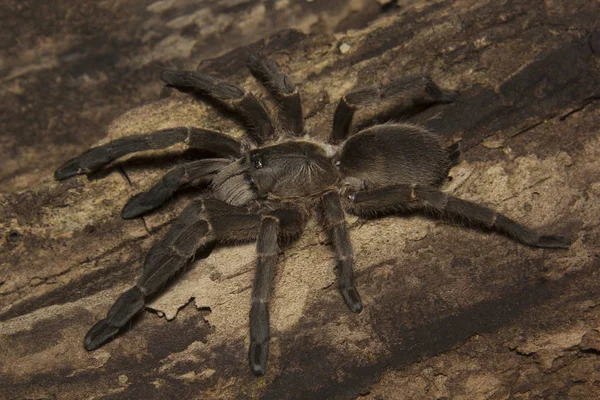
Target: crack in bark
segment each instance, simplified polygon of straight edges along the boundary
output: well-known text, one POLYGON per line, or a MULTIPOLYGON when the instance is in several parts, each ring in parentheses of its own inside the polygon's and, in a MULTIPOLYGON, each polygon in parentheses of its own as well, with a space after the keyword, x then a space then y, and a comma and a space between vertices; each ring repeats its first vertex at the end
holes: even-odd
POLYGON ((550 121, 556 117, 556 114, 553 114, 553 115, 523 129, 514 134, 509 137, 511 139, 521 135, 529 131, 534 129, 539 126, 550 121))
POLYGON ((589 105, 594 103, 595 101, 600 100, 600 95, 594 95, 584 100, 581 106, 574 109, 563 115, 559 117, 560 121, 564 121, 565 120, 572 115, 582 111, 589 105))
MULTIPOLYGON (((560 121, 563 121, 575 114, 585 110, 589 105, 599 100, 600 100, 600 95, 594 95, 587 98, 582 102, 580 106, 562 115, 554 114, 540 121, 526 127, 514 134, 508 137, 508 139, 511 139, 521 135, 541 125, 549 122, 553 120, 558 117, 560 121)), ((493 132, 484 136, 478 141, 471 146, 465 146, 463 153, 465 153, 471 149, 480 145, 487 139, 497 134, 497 130, 493 132)))

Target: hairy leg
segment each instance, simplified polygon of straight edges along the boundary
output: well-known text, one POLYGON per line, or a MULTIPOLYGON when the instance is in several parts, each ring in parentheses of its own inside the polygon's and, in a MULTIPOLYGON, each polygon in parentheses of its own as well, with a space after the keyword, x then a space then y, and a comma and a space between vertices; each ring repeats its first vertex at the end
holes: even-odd
POLYGON ((150 188, 148 191, 139 193, 132 197, 124 207, 121 215, 123 219, 131 219, 143 215, 165 203, 177 190, 191 183, 195 184, 199 183, 203 180, 210 181, 210 176, 229 164, 232 160, 220 158, 218 159, 204 159, 180 165, 172 169, 163 176, 160 181, 150 188))
POLYGON ((279 228, 278 220, 274 217, 270 216, 264 216, 261 222, 257 243, 257 253, 258 257, 254 281, 252 291, 252 305, 249 317, 250 325, 250 335, 249 360, 250 367, 253 373, 257 375, 263 375, 265 370, 270 338, 268 300, 272 283, 275 273, 278 254, 278 249, 277 240, 279 228))
POLYGON ((449 158, 451 162, 451 166, 453 166, 458 165, 461 154, 462 154, 461 141, 457 141, 452 144, 448 147, 446 149, 449 158))
POLYGON ((281 209, 272 212, 262 217, 257 242, 257 263, 254 281, 252 289, 252 305, 249 317, 250 327, 250 344, 248 356, 251 371, 256 375, 264 375, 268 355, 270 336, 268 302, 273 279, 275 275, 278 252, 278 239, 286 241, 297 237, 303 229, 305 216, 296 210, 288 209, 281 209))
POLYGON ((567 248, 571 245, 568 239, 559 235, 541 235, 511 219, 484 206, 446 194, 433 187, 406 184, 408 185, 396 185, 374 190, 362 191, 351 196, 351 204, 350 208, 353 213, 363 216, 370 216, 381 213, 387 213, 399 210, 429 210, 446 217, 457 217, 465 221, 474 223, 485 228, 498 231, 520 242, 533 247, 548 248, 567 248))
POLYGON ((335 192, 327 192, 321 197, 320 212, 320 217, 322 225, 331 239, 336 253, 337 261, 336 269, 339 289, 347 305, 351 311, 357 313, 362 310, 362 302, 359 294, 354 284, 354 258, 352 246, 349 236, 348 228, 339 195, 335 192))
POLYGON ((252 73, 269 91, 276 99, 279 110, 279 114, 284 130, 295 136, 302 136, 304 129, 304 123, 300 95, 295 85, 289 76, 282 71, 277 63, 258 52, 250 50, 248 56, 248 66, 252 73))
POLYGON ((123 293, 109 310, 105 318, 94 325, 87 334, 84 340, 84 347, 88 350, 96 349, 108 341, 122 329, 134 315, 143 309, 146 298, 157 293, 175 273, 189 263, 197 252, 215 240, 233 240, 244 241, 256 239, 256 233, 260 225, 260 216, 246 213, 245 209, 228 205, 216 200, 209 199, 194 201, 186 208, 164 237, 153 246, 147 255, 144 264, 143 271, 135 286, 123 293))
POLYGON ((179 143, 184 143, 190 148, 206 150, 223 157, 239 157, 241 150, 241 143, 237 140, 224 134, 204 129, 189 127, 180 127, 176 128, 166 129, 147 134, 137 135, 117 139, 106 144, 93 148, 70 160, 57 169, 54 175, 56 180, 63 180, 73 176, 93 172, 126 155, 133 153, 150 150, 164 149, 179 143))
POLYGON ((340 143, 348 137, 354 112, 360 107, 376 104, 383 101, 395 98, 405 98, 413 100, 436 102, 452 102, 457 100, 457 93, 440 89, 429 77, 419 74, 405 77, 399 79, 380 87, 370 87, 361 89, 357 89, 347 94, 341 98, 336 108, 334 115, 331 142, 335 144, 340 143))
POLYGON ((275 130, 271 119, 263 104, 251 93, 236 85, 230 84, 210 75, 204 73, 193 71, 171 71, 167 70, 162 72, 161 79, 168 85, 178 88, 195 90, 211 98, 219 101, 232 108, 242 116, 248 125, 250 138, 258 145, 275 138, 275 130))

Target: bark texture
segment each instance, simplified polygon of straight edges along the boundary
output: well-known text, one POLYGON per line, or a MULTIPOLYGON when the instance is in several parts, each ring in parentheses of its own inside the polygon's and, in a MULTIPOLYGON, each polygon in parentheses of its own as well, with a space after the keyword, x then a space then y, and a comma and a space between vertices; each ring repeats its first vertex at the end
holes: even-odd
MULTIPOLYGON (((32 17, 13 10, 14 38, 4 49, 2 102, 20 108, 20 114, 3 111, 7 134, 1 137, 3 193, 0 198, 0 397, 10 399, 136 398, 417 399, 600 399, 600 262, 597 249, 600 237, 600 33, 597 22, 600 7, 596 1, 486 1, 474 0, 434 1, 414 0, 390 7, 368 24, 346 8, 299 2, 231 2, 231 9, 211 9, 216 19, 233 18, 228 26, 244 44, 255 41, 290 74, 301 90, 309 132, 327 138, 337 99, 352 88, 387 82, 407 74, 425 72, 446 89, 458 90, 462 96, 456 104, 435 106, 409 116, 451 141, 461 138, 466 151, 445 189, 458 197, 483 203, 544 233, 563 233, 574 241, 566 251, 527 248, 501 236, 421 217, 388 217, 366 223, 350 219, 356 259, 356 282, 365 306, 362 314, 350 314, 336 289, 333 251, 313 220, 298 242, 281 250, 271 309, 272 340, 267 375, 256 379, 247 369, 249 295, 255 263, 255 244, 219 247, 206 259, 197 260, 154 300, 131 328, 97 351, 87 353, 81 344, 85 333, 139 274, 145 253, 194 193, 186 193, 150 217, 124 222, 118 214, 130 196, 149 187, 178 157, 175 151, 132 157, 103 172, 58 183, 52 180, 53 168, 96 142, 185 124, 213 129, 239 136, 243 128, 221 110, 150 81, 162 67, 189 68, 221 47, 210 48, 228 33, 204 34, 199 5, 182 11, 170 1, 140 4, 141 13, 121 10, 125 3, 99 2, 101 8, 74 10, 58 35, 53 9, 37 10, 35 29, 48 29, 54 47, 78 42, 86 52, 64 52, 68 59, 39 57, 44 41, 24 21, 32 17), (94 58, 82 30, 94 28, 77 18, 113 27, 108 38, 95 36, 99 47, 131 45, 130 56, 94 58), (295 25, 291 15, 312 21, 304 31, 285 30, 260 40, 279 28, 295 25)), ((245 68, 238 48, 198 65, 267 97, 245 68)), ((358 125, 402 117, 390 108, 381 114, 370 110, 358 114, 358 125)))

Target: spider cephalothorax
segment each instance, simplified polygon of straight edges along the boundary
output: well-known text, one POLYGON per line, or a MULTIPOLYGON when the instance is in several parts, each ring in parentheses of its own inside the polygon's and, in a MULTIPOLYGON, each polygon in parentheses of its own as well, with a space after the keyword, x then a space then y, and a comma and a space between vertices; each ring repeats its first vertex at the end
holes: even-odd
POLYGON ((257 375, 265 372, 269 341, 268 297, 275 272, 279 242, 297 239, 314 209, 330 238, 337 257, 336 269, 339 289, 348 307, 354 312, 362 311, 362 302, 353 280, 354 257, 345 217, 345 211, 365 218, 392 212, 419 210, 470 222, 481 227, 498 231, 530 246, 552 248, 568 248, 569 240, 557 235, 541 235, 486 207, 440 192, 439 187, 460 155, 458 142, 445 148, 435 135, 421 127, 406 123, 391 123, 372 126, 354 133, 350 129, 354 111, 359 107, 398 97, 427 102, 450 102, 455 100, 455 93, 441 89, 430 79, 422 75, 412 75, 379 87, 354 90, 339 101, 333 119, 333 128, 329 143, 320 143, 306 134, 299 93, 290 79, 274 62, 251 50, 247 59, 250 70, 265 86, 277 101, 281 126, 276 127, 262 103, 244 89, 200 72, 164 71, 161 77, 168 85, 188 91, 194 91, 224 103, 243 116, 249 128, 244 142, 221 133, 198 128, 182 127, 122 138, 94 148, 67 162, 55 172, 55 178, 59 180, 96 170, 127 154, 146 150, 166 148, 179 143, 214 154, 215 158, 202 159, 175 167, 148 191, 134 196, 123 209, 122 218, 135 218, 160 206, 180 188, 192 184, 203 184, 207 193, 187 206, 164 237, 152 247, 145 260, 142 275, 134 286, 120 296, 104 318, 91 328, 84 340, 85 349, 92 350, 106 343, 143 308, 147 297, 157 293, 170 277, 192 260, 195 254, 215 241, 257 241, 257 266, 252 292, 249 362, 252 371, 257 375))

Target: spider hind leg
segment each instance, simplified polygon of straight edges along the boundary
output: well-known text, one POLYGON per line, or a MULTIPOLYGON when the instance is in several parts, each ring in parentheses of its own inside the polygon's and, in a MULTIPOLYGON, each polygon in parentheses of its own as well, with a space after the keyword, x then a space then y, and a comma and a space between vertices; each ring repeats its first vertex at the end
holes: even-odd
POLYGON ((334 113, 332 133, 330 141, 335 144, 342 142, 350 135, 353 116, 355 111, 362 107, 377 104, 384 101, 396 98, 404 98, 419 102, 434 103, 451 103, 457 100, 458 96, 457 92, 439 88, 435 82, 425 75, 417 74, 407 76, 393 81, 380 87, 375 86, 356 89, 347 94, 340 99, 334 113))
POLYGON ((352 196, 352 212, 360 216, 369 216, 399 211, 426 210, 443 217, 456 217, 466 222, 471 222, 483 228, 497 231, 506 235, 517 241, 532 247, 547 248, 558 248, 565 249, 570 247, 570 240, 560 235, 540 235, 535 231, 485 206, 481 205, 446 194, 434 187, 414 184, 399 184, 378 189, 361 191, 352 196))

